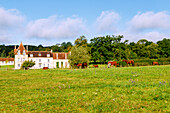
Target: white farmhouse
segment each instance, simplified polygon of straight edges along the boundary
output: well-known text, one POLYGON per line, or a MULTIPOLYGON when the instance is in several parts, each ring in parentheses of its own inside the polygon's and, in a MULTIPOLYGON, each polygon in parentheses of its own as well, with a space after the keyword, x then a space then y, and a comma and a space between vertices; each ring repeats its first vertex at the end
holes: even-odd
POLYGON ((35 65, 30 69, 42 69, 43 67, 54 68, 69 68, 70 66, 68 61, 68 57, 67 57, 69 53, 53 53, 51 49, 51 51, 28 51, 28 45, 26 50, 22 43, 22 41, 20 45, 17 50, 15 45, 15 47, 14 51, 15 57, 15 69, 20 69, 23 62, 27 60, 32 61, 36 62, 35 63, 35 65))
POLYGON ((0 66, 9 65, 14 65, 14 58, 0 58, 0 66))

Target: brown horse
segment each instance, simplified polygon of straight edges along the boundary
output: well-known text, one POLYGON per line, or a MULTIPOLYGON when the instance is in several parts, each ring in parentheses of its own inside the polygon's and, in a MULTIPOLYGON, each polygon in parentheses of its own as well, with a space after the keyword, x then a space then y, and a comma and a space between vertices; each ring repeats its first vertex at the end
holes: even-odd
POLYGON ((83 63, 82 66, 82 68, 87 68, 87 63, 83 63))
POLYGON ((74 64, 74 66, 77 66, 78 68, 82 67, 80 68, 85 68, 86 67, 87 69, 87 63, 81 63, 83 64, 79 63, 81 64, 74 64))
POLYGON ((98 65, 92 65, 96 68, 98 68, 98 65))
POLYGON ((115 61, 109 61, 108 64, 111 64, 112 67, 113 65, 116 66, 117 64, 117 62, 115 61))
POLYGON ((78 67, 82 66, 82 64, 77 64, 77 68, 78 67))
POLYGON ((158 62, 154 62, 151 64, 155 65, 159 65, 159 63, 158 62))
POLYGON ((127 63, 127 65, 130 64, 134 65, 134 61, 132 60, 124 60, 122 61, 127 63))

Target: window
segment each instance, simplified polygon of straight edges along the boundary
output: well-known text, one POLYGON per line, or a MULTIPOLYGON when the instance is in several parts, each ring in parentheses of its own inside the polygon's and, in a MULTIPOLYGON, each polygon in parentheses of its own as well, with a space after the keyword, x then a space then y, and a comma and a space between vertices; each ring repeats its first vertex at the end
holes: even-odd
POLYGON ((23 63, 25 60, 25 58, 23 58, 23 63))
POLYGON ((39 53, 38 56, 41 56, 41 53, 39 53))
POLYGON ((18 61, 20 61, 20 58, 18 58, 18 61))
POLYGON ((23 54, 25 57, 25 50, 23 50, 23 54))
POLYGON ((39 67, 41 67, 41 64, 39 64, 39 67))
POLYGON ((47 62, 50 62, 50 59, 48 59, 47 62))
POLYGON ((30 57, 33 57, 33 54, 30 54, 30 57))
POLYGON ((18 55, 20 55, 20 50, 18 50, 18 55))
POLYGON ((49 69, 49 65, 48 63, 48 67, 49 69))
POLYGON ((41 59, 39 59, 39 62, 41 62, 41 59))
POLYGON ((50 57, 50 54, 47 54, 47 57, 50 57))
POLYGON ((18 64, 18 67, 20 67, 20 64, 18 64))
POLYGON ((3 65, 5 61, 2 61, 2 63, 3 65))
POLYGON ((45 63, 44 66, 42 67, 45 67, 45 63))

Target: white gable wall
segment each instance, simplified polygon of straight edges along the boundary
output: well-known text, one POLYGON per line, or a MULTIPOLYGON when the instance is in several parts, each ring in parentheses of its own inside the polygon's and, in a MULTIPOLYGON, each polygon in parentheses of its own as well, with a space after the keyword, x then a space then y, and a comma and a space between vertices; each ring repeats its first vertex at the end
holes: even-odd
POLYGON ((24 61, 28 60, 28 55, 15 55, 15 69, 20 69, 21 66, 24 61))

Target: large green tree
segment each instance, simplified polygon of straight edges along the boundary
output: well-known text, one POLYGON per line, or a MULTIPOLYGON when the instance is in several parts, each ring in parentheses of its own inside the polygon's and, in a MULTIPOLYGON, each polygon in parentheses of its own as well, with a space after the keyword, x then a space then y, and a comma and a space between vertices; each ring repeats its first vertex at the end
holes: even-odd
POLYGON ((91 41, 90 45, 91 49, 91 59, 95 62, 99 61, 102 62, 107 62, 107 60, 109 60, 113 59, 113 55, 114 53, 112 52, 113 44, 113 37, 111 36, 105 36, 107 37, 102 36, 104 37, 96 37, 90 40, 91 41))
POLYGON ((158 46, 160 49, 160 55, 163 57, 170 57, 170 39, 163 38, 165 39, 162 40, 157 42, 158 46))
POLYGON ((86 47, 87 47, 87 40, 85 36, 83 35, 84 36, 80 36, 80 37, 76 39, 74 43, 76 47, 81 47, 79 46, 86 47))
POLYGON ((94 37, 96 38, 89 40, 91 41, 90 45, 91 49, 91 56, 92 56, 91 60, 95 61, 94 62, 98 61, 102 62, 106 62, 110 60, 114 60, 129 59, 132 53, 133 53, 128 46, 127 42, 129 41, 127 40, 126 40, 123 42, 121 42, 121 40, 123 37, 123 35, 114 36, 113 34, 112 36, 106 35, 108 36, 98 37, 94 37))
POLYGON ((74 67, 74 64, 76 64, 89 63, 90 58, 86 48, 82 47, 83 46, 78 47, 74 46, 73 48, 72 46, 71 52, 72 53, 68 55, 69 62, 72 67, 74 67))

